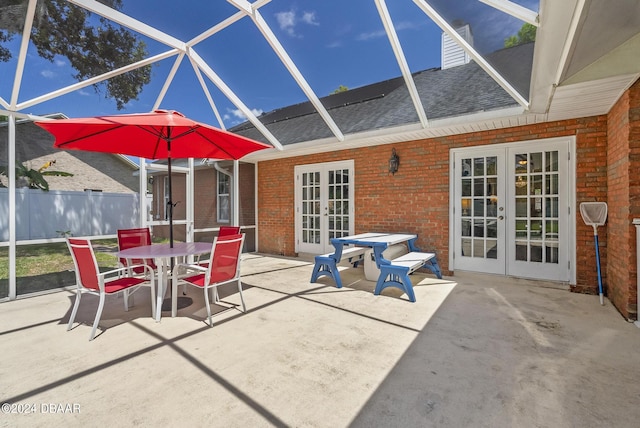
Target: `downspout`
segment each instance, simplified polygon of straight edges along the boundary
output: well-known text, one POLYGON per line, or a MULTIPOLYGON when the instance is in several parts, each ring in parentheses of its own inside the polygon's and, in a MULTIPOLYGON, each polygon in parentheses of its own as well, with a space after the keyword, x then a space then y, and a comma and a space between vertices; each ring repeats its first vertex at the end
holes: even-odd
POLYGON ((195 211, 194 206, 195 196, 194 198, 195 190, 195 167, 193 158, 189 158, 188 162, 189 170, 187 177, 186 196, 186 209, 187 225, 186 236, 187 242, 194 242, 195 217, 195 211))
POLYGON ((148 179, 146 165, 146 160, 142 157, 138 158, 139 172, 139 221, 140 227, 147 227, 148 221, 148 208, 153 208, 147 206, 147 187, 148 179))

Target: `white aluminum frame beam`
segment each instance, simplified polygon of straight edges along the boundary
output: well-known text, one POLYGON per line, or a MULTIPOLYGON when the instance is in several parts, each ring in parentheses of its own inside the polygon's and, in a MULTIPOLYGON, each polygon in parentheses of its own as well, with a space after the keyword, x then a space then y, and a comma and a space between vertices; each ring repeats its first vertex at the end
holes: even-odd
POLYGON ((22 80, 24 68, 26 61, 27 54, 36 6, 37 4, 37 0, 30 0, 27 9, 25 19, 25 24, 23 30, 16 68, 14 79, 13 88, 10 102, 10 106, 15 108, 17 102, 22 80))
POLYGON ((478 53, 453 27, 449 25, 447 21, 440 16, 425 0, 413 0, 414 3, 428 16, 453 40, 467 52, 474 61, 488 74, 517 102, 527 110, 529 107, 529 103, 506 79, 485 60, 483 56, 478 53))
POLYGON ((21 103, 16 106, 18 110, 21 110, 32 106, 66 94, 74 91, 100 82, 107 79, 150 64, 175 55, 180 51, 174 49, 157 55, 120 68, 68 86, 21 103))
POLYGON ((221 116, 218 109, 208 88, 205 82, 201 72, 196 63, 189 57, 190 62, 193 68, 197 78, 206 97, 212 110, 218 121, 219 125, 221 129, 226 130, 226 126, 225 126, 221 116))
POLYGON ((558 66, 556 75, 553 83, 555 88, 559 85, 563 75, 568 67, 569 57, 574 48, 576 35, 578 31, 578 27, 581 21, 585 8, 585 0, 577 0, 577 2, 568 32, 568 34, 564 41, 560 62, 558 66))
POLYGON ((340 141, 344 141, 344 135, 310 86, 302 74, 275 35, 258 10, 254 5, 245 0, 226 0, 230 3, 237 7, 253 20, 253 22, 285 66, 299 86, 335 136, 340 141))
POLYGON ((191 60, 195 62, 197 65, 204 73, 229 99, 236 107, 240 109, 247 118, 268 140, 273 146, 279 150, 283 150, 283 147, 273 134, 264 126, 244 103, 239 98, 213 70, 192 48, 189 48, 188 54, 191 60))
POLYGON ((158 95, 152 109, 154 111, 158 109, 160 104, 164 98, 170 86, 185 55, 185 52, 181 52, 176 59, 165 81, 165 82, 158 95))
POLYGON ((535 12, 525 7, 508 0, 478 0, 481 2, 510 15, 518 19, 537 27, 539 26, 538 14, 535 12))
MULTIPOLYGON (((14 167, 8 167, 9 207, 9 264, 8 268, 9 278, 9 289, 8 296, 10 300, 15 300, 17 296, 17 290, 16 279, 17 275, 16 268, 16 238, 17 240, 16 225, 17 216, 16 211, 16 175, 14 167)), ((16 165, 16 152, 15 148, 16 134, 16 121, 14 113, 8 115, 8 148, 7 165, 16 165)))
POLYGON ((427 116, 422 103, 409 67, 391 17, 385 2, 385 0, 375 0, 377 8, 397 61, 400 68, 406 85, 423 128, 428 128, 428 123, 427 116))
POLYGON ((123 13, 108 7, 94 0, 66 0, 70 3, 76 4, 89 11, 97 14, 107 19, 139 33, 166 45, 184 52, 186 49, 186 44, 178 39, 163 32, 153 27, 143 23, 123 13))

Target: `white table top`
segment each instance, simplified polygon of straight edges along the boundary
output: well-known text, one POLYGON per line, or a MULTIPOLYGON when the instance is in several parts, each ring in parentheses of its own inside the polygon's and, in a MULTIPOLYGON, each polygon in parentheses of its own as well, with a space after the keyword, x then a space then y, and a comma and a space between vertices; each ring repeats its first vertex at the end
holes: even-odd
POLYGON ((118 251, 115 255, 120 258, 136 259, 153 258, 161 258, 178 257, 206 253, 212 250, 212 243, 204 242, 176 242, 172 248, 169 243, 145 245, 118 251))
POLYGON ((413 234, 382 233, 362 233, 364 234, 352 235, 334 239, 345 244, 351 244, 367 246, 372 246, 378 244, 383 244, 392 245, 411 240, 417 238, 417 235, 413 234))

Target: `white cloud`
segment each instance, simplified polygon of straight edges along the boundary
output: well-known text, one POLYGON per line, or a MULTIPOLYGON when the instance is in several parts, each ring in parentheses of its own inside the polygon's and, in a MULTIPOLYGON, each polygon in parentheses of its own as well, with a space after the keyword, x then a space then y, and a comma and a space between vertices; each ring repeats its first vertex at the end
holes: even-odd
POLYGON ((315 26, 320 26, 320 23, 316 20, 316 11, 307 11, 303 12, 300 18, 294 9, 288 10, 290 11, 279 12, 275 14, 280 29, 290 36, 293 37, 302 37, 297 31, 299 23, 315 26))
POLYGON ((296 36, 295 32, 296 20, 295 11, 292 10, 287 12, 280 12, 276 13, 276 17, 281 30, 282 30, 291 36, 296 36))
POLYGON ((66 64, 66 62, 59 59, 56 59, 54 63, 57 67, 64 67, 66 64))
MULTIPOLYGON (((365 41, 378 38, 387 37, 385 29, 374 31, 366 33, 362 33, 357 36, 355 40, 361 41, 365 41)), ((394 27, 396 32, 406 30, 417 29, 421 25, 406 21, 402 21, 397 23, 394 27)))
POLYGON ((397 23, 395 27, 396 31, 400 31, 410 29, 416 29, 420 27, 420 25, 413 22, 406 21, 402 21, 398 23, 397 23))
POLYGON ((361 41, 365 41, 386 36, 386 32, 384 30, 381 30, 377 31, 359 34, 356 38, 356 40, 361 41))
POLYGON ((318 26, 320 25, 316 20, 316 15, 315 11, 313 12, 304 12, 302 17, 302 21, 310 25, 318 26))
POLYGON ((55 77, 55 73, 50 70, 44 70, 40 72, 41 76, 45 77, 43 78, 51 79, 55 77))
MULTIPOLYGON (((246 120, 247 118, 241 110, 237 109, 227 109, 227 113, 223 115, 223 120, 232 120, 232 124, 234 125, 246 120)), ((258 117, 263 113, 263 109, 254 109, 250 109, 254 116, 258 117)))

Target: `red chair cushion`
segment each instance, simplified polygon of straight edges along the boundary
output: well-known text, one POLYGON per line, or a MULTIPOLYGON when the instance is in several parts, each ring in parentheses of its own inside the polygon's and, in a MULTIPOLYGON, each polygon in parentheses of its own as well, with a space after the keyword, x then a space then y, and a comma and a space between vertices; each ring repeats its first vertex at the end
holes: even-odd
POLYGON ((123 290, 140 284, 145 282, 146 280, 142 278, 123 277, 125 278, 119 278, 105 283, 105 293, 108 294, 115 293, 123 290))

